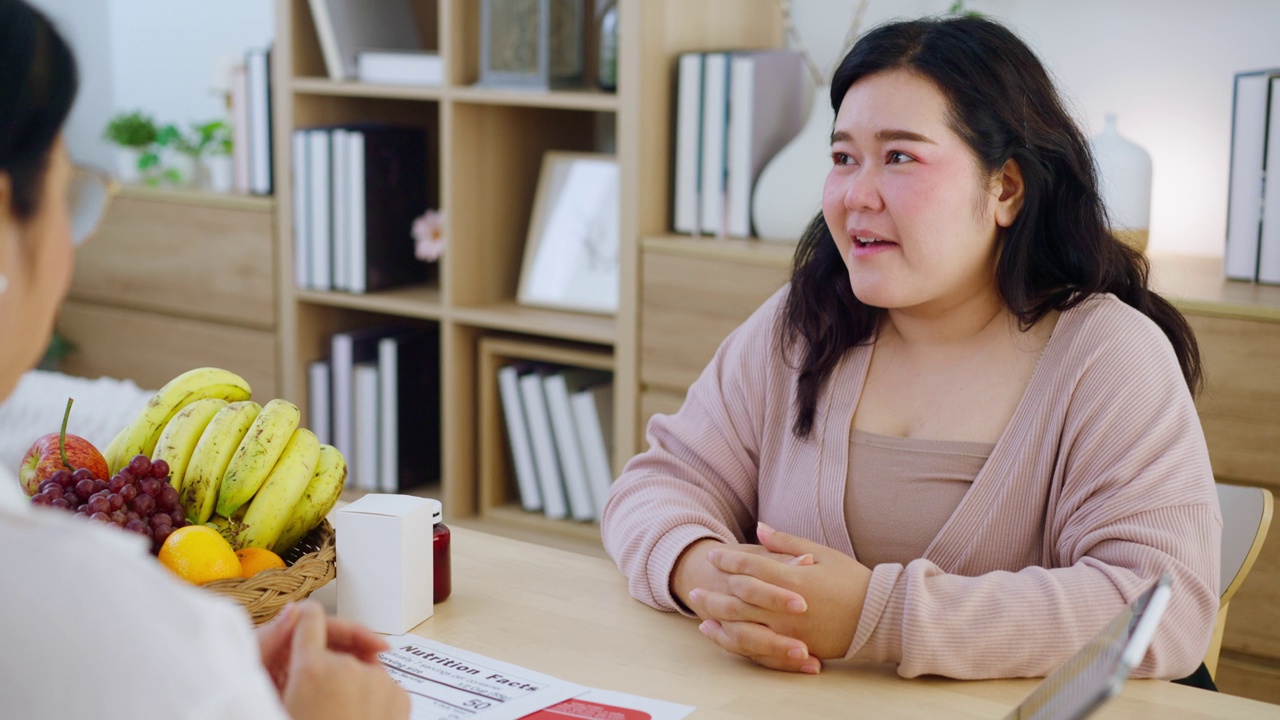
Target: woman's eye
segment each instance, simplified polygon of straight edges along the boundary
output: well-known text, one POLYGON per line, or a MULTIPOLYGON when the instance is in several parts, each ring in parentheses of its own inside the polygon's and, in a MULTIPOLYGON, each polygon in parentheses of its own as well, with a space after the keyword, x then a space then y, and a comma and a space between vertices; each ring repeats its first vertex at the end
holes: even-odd
POLYGON ((907 162, 913 159, 908 155, 899 151, 891 151, 887 153, 886 160, 888 164, 899 164, 907 162))
POLYGON ((853 159, 849 154, 838 152, 832 152, 832 160, 834 165, 850 165, 855 163, 853 159))

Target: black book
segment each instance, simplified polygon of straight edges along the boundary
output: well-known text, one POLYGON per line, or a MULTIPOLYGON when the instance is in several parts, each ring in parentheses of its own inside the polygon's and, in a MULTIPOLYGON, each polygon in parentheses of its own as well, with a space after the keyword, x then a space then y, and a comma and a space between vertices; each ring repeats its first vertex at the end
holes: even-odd
POLYGON ((333 164, 345 166, 348 175, 347 232, 336 234, 346 241, 347 261, 347 281, 338 285, 358 294, 427 281, 427 265, 415 257, 411 231, 414 220, 428 209, 428 176, 427 133, 423 128, 372 125, 347 126, 346 162, 333 164))
POLYGON ((437 482, 441 479, 441 405, 438 326, 382 337, 378 346, 379 384, 379 474, 377 489, 381 492, 397 492, 426 483, 437 482))

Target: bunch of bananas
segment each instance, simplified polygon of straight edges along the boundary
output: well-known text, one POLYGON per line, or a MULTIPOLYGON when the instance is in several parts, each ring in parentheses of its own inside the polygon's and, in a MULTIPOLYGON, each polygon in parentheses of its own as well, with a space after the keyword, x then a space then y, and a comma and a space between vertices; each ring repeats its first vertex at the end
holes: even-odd
POLYGON ((283 554, 320 523, 339 498, 347 473, 346 461, 336 448, 320 443, 314 433, 300 426, 300 409, 284 399, 274 399, 262 405, 250 399, 251 390, 244 378, 220 368, 200 368, 183 373, 161 388, 133 421, 116 436, 104 454, 114 474, 138 454, 169 463, 169 481, 178 491, 181 505, 190 523, 208 524, 224 534, 235 548, 259 547, 283 554))

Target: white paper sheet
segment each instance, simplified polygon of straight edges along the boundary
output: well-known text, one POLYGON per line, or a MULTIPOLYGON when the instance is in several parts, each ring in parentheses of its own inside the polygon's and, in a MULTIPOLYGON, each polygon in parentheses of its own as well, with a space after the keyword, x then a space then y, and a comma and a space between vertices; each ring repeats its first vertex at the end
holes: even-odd
POLYGON ((379 655, 390 676, 411 694, 411 720, 515 720, 586 692, 588 688, 417 636, 401 635, 386 638, 392 649, 379 655))

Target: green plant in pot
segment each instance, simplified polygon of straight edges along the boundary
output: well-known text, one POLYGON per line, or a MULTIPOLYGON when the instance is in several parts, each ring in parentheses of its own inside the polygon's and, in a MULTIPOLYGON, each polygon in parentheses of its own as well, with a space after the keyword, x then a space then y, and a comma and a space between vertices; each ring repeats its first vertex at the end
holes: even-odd
POLYGON ((155 167, 156 161, 153 150, 158 140, 160 132, 153 119, 139 111, 119 113, 111 118, 104 133, 106 138, 117 146, 117 174, 120 180, 126 182, 138 182, 149 169, 155 167))
POLYGON ((233 134, 230 126, 222 120, 214 120, 209 122, 193 126, 201 153, 200 174, 201 185, 216 192, 231 192, 234 184, 232 155, 233 147, 233 134))

